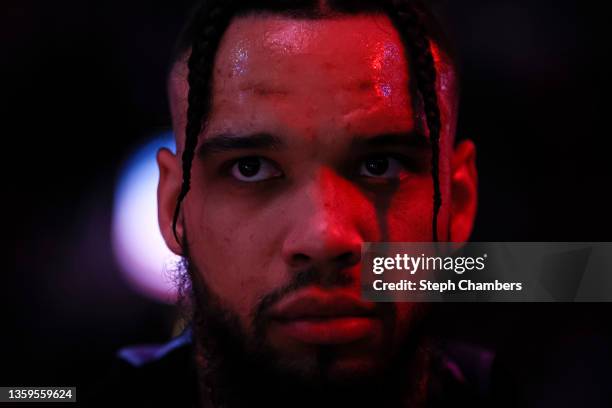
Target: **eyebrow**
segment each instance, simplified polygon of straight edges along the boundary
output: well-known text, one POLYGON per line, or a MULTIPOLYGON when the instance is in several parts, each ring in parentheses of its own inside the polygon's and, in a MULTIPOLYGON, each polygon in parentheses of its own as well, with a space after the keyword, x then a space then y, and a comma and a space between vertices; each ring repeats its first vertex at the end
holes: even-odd
MULTIPOLYGON (((240 150, 260 150, 273 149, 277 150, 286 147, 285 142, 280 138, 274 135, 263 132, 246 135, 236 135, 229 133, 225 133, 206 138, 201 144, 197 151, 197 156, 201 159, 208 157, 212 154, 240 150)), ((369 148, 384 148, 397 147, 420 148, 430 148, 429 140, 422 134, 417 132, 401 132, 399 133, 392 133, 380 134, 373 136, 356 136, 352 138, 350 145, 351 150, 365 150, 369 148)))
POLYGON ((354 137, 351 143, 351 147, 356 149, 379 148, 398 147, 421 148, 430 148, 431 146, 429 139, 426 136, 419 132, 413 131, 408 132, 390 133, 380 134, 373 136, 358 136, 354 137))
POLYGON ((241 136, 225 133, 207 138, 202 142, 197 152, 198 157, 203 158, 215 153, 219 153, 237 150, 274 149, 285 147, 285 143, 278 137, 267 133, 258 133, 241 136))

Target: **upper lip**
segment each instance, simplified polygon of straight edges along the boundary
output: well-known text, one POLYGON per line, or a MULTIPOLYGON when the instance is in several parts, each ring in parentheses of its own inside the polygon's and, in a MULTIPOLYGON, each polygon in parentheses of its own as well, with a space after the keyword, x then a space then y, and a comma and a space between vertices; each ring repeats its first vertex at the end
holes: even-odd
POLYGON ((278 302, 271 308, 270 313, 274 319, 281 320, 318 319, 349 317, 365 317, 373 315, 375 306, 373 303, 366 303, 353 295, 342 291, 328 291, 317 288, 307 288, 286 296, 278 302))

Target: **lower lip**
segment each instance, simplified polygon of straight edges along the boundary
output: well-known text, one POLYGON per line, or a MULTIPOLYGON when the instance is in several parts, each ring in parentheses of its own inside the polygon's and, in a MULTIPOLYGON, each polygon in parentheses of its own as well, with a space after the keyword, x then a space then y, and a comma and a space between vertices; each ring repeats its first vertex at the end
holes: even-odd
POLYGON ((313 319, 294 320, 285 322, 280 322, 277 327, 280 332, 285 335, 301 342, 309 344, 330 345, 351 343, 365 338, 372 335, 377 328, 378 321, 372 318, 360 317, 341 317, 337 318, 313 319))

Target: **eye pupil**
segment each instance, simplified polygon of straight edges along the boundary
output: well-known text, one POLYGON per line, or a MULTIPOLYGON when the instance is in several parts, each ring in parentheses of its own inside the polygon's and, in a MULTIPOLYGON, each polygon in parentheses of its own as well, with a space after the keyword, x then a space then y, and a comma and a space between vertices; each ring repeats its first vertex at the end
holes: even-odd
POLYGON ((241 159, 238 163, 238 169, 244 177, 252 177, 256 175, 259 171, 261 166, 261 161, 257 158, 247 158, 241 159))
POLYGON ((389 162, 387 158, 374 158, 372 159, 368 159, 365 164, 366 168, 371 174, 378 175, 382 175, 388 170, 389 166, 389 162))

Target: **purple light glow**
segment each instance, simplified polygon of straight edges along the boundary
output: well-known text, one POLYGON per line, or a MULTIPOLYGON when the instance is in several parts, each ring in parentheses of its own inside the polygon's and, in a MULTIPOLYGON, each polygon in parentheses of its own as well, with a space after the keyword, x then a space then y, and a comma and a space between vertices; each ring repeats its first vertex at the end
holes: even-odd
POLYGON ((175 151, 173 133, 164 133, 138 149, 130 158, 122 170, 115 192, 112 226, 113 248, 116 260, 129 284, 140 293, 159 301, 171 303, 176 299, 176 289, 174 285, 172 271, 180 258, 168 249, 161 235, 157 218, 157 186, 159 173, 156 162, 156 152, 163 146, 175 151))

